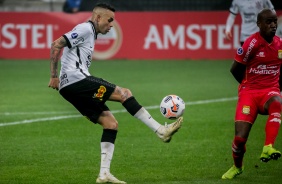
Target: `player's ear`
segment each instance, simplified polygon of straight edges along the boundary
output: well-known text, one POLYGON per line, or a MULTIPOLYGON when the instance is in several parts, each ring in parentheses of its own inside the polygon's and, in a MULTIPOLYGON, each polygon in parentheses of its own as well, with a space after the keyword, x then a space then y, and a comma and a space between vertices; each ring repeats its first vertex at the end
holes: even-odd
POLYGON ((99 20, 100 22, 101 16, 99 13, 96 17, 96 21, 98 22, 99 20))
POLYGON ((257 21, 256 23, 259 28, 260 28, 260 23, 261 25, 260 21, 257 21))

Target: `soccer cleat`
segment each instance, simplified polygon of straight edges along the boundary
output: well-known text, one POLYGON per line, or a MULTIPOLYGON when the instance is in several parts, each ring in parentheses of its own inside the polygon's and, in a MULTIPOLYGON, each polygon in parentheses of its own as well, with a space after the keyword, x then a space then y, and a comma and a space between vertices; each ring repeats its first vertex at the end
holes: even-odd
POLYGON ((107 173, 103 174, 103 176, 99 175, 100 176, 96 179, 96 183, 111 183, 122 184, 126 184, 126 182, 122 181, 119 180, 110 173, 107 173))
POLYGON ((245 167, 237 168, 234 164, 227 172, 222 175, 222 179, 232 179, 238 175, 239 175, 243 172, 244 168, 245 167))
POLYGON ((263 162, 267 162, 272 159, 275 160, 276 160, 281 157, 281 152, 272 147, 272 144, 270 144, 265 146, 264 145, 262 153, 260 157, 260 160, 263 162))
POLYGON ((165 125, 160 127, 157 131, 158 132, 156 132, 158 136, 163 142, 168 143, 170 142, 172 137, 174 133, 176 133, 181 126, 181 125, 183 121, 183 117, 179 117, 174 123, 169 124, 165 124, 165 125))

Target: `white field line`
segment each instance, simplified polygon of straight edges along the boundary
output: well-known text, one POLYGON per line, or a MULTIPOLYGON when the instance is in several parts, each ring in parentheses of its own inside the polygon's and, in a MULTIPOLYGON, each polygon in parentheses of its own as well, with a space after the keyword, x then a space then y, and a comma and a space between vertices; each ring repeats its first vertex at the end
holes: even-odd
POLYGON ((0 111, 0 115, 8 116, 21 115, 39 115, 54 114, 70 114, 76 112, 74 111, 58 111, 54 112, 56 111, 52 112, 48 111, 49 112, 44 111, 46 112, 3 112, 1 113, 0 111))
MULTIPOLYGON (((80 115, 67 115, 63 116, 58 116, 43 118, 32 119, 28 120, 24 120, 12 122, 8 122, 0 123, 0 127, 2 126, 6 126, 24 124, 33 123, 37 122, 48 121, 73 118, 83 117, 80 115)), ((230 98, 224 98, 216 99, 204 100, 191 102, 187 102, 184 104, 191 106, 189 105, 194 105, 205 104, 221 102, 232 101, 237 100, 237 97, 232 97, 230 98)), ((22 112, 12 113, 7 112, 3 113, 0 113, 0 115, 14 115, 35 114, 58 114, 60 113, 58 112, 33 112, 35 113, 22 112)), ((116 110, 110 111, 114 114, 118 113, 122 113, 127 112, 124 108, 123 110, 116 110)), ((159 108, 159 105, 155 105, 157 106, 150 106, 144 107, 147 109, 155 109, 159 108)), ((59 114, 65 113, 72 113, 70 112, 62 112, 59 114)))

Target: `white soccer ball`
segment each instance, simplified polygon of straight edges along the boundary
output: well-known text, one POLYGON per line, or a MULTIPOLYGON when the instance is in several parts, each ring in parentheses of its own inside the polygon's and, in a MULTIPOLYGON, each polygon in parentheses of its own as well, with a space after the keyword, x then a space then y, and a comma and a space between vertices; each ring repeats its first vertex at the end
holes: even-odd
POLYGON ((163 116, 168 119, 176 119, 183 115, 185 108, 185 103, 179 96, 175 95, 166 95, 162 100, 160 104, 160 111, 163 116))

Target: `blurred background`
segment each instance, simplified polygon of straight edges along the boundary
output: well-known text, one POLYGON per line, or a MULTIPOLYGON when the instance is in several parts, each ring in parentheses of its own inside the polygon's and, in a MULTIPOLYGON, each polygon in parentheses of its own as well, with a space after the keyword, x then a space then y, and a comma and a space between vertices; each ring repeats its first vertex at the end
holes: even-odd
MULTIPOLYGON (((77 24, 89 20, 93 8, 97 2, 106 2, 112 4, 117 10, 115 24, 108 35, 99 35, 98 40, 95 45, 95 52, 94 59, 194 59, 232 59, 234 52, 240 45, 239 39, 241 24, 241 17, 237 15, 232 30, 233 36, 230 40, 225 37, 225 25, 232 0, 198 0, 196 1, 188 0, 83 0, 0 0, 0 58, 5 59, 48 59, 50 46, 53 40, 72 29, 77 24)), ((278 24, 277 35, 282 36, 282 0, 271 0, 278 15, 278 24)), ((253 1, 248 1, 252 7, 260 7, 253 1)), ((251 13, 247 16, 253 16, 251 13)))
MULTIPOLYGON (((174 68, 177 60, 193 63, 194 62, 199 63, 200 67, 194 67, 201 69, 204 61, 211 61, 212 65, 216 61, 221 61, 226 62, 232 61, 237 48, 239 47, 239 38, 241 23, 240 16, 237 16, 233 28, 233 39, 227 40, 224 35, 225 25, 229 10, 232 0, 0 0, 0 64, 8 64, 0 68, 0 72, 3 75, 1 83, 5 78, 4 72, 11 68, 17 68, 17 62, 24 63, 28 66, 32 60, 37 61, 49 62, 51 42, 73 28, 76 24, 87 21, 91 16, 91 11, 97 2, 106 2, 111 4, 117 9, 116 18, 116 23, 109 33, 104 37, 99 37, 95 43, 95 53, 92 59, 97 61, 102 60, 117 60, 121 62, 141 60, 143 62, 146 60, 159 60, 162 69, 165 62, 169 61, 171 66, 167 68, 174 68), (72 3, 72 8, 76 11, 69 10, 66 3, 72 3)), ((271 0, 271 1, 278 13, 278 28, 277 33, 282 36, 282 0, 271 0)), ((255 1, 247 1, 251 3, 255 1)), ((148 62, 152 66, 152 62, 148 62)))
MULTIPOLYGON (((106 0, 103 2, 108 2, 114 5, 118 11, 161 11, 190 10, 202 11, 209 10, 207 11, 228 10, 232 0, 196 0, 198 1, 190 0, 130 0, 132 1, 126 0, 106 0)), ((66 0, 0 0, 0 11, 63 11, 62 8, 66 0)), ((93 6, 97 3, 98 0, 81 0, 79 11, 91 11, 93 6)), ((276 10, 282 9, 282 0, 271 0, 276 10)))

